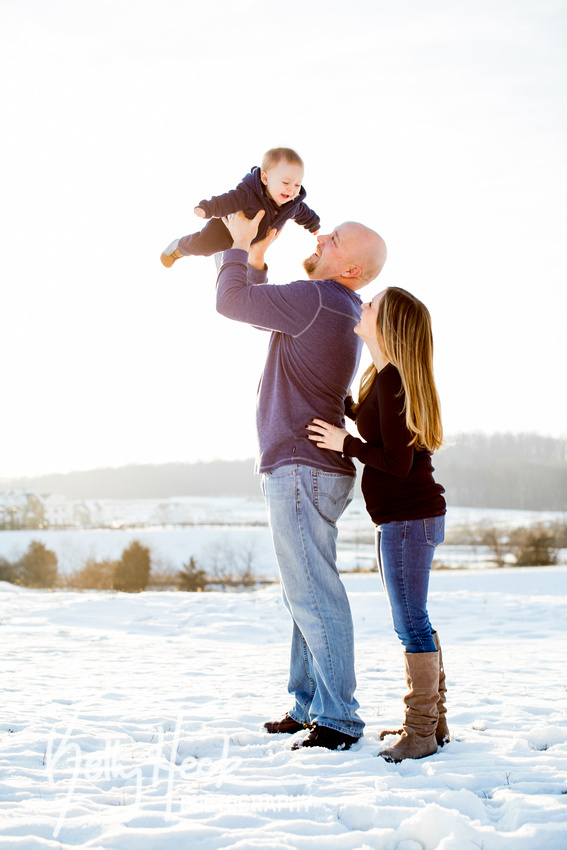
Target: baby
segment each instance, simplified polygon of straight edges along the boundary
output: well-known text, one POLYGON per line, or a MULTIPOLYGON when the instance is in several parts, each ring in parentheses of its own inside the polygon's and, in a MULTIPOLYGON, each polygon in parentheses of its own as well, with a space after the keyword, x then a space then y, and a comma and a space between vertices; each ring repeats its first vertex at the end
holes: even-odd
POLYGON ((260 209, 266 212, 261 220, 255 242, 264 238, 270 229, 280 230, 288 219, 293 219, 314 234, 318 233, 320 222, 319 216, 304 203, 306 192, 302 185, 304 166, 302 158, 290 148, 273 148, 264 155, 261 167, 255 166, 243 179, 234 190, 207 200, 202 200, 194 210, 196 216, 211 219, 200 232, 174 240, 161 254, 161 263, 169 269, 176 260, 189 255, 209 256, 231 248, 233 239, 220 218, 241 210, 252 220, 260 209))

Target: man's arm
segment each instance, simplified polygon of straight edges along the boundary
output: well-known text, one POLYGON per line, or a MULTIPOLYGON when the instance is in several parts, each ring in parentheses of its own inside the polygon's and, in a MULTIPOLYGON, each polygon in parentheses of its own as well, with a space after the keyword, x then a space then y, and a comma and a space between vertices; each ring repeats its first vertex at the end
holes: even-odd
POLYGON ((263 270, 267 268, 265 261, 265 254, 268 249, 279 236, 283 229, 279 231, 275 228, 270 229, 265 237, 258 242, 250 243, 255 236, 260 222, 264 215, 264 210, 259 210, 254 219, 250 220, 244 216, 229 216, 223 217, 223 222, 233 237, 234 241, 233 247, 238 247, 248 251, 248 265, 258 270, 263 270))
POLYGON ((243 212, 239 211, 227 216, 223 217, 223 222, 233 237, 233 248, 244 250, 248 253, 253 239, 257 234, 259 223, 265 214, 265 210, 259 210, 253 219, 248 219, 243 212))
POLYGON ((263 240, 251 244, 248 255, 248 265, 257 270, 266 270, 267 266, 265 262, 265 254, 267 250, 279 236, 283 229, 278 231, 274 227, 268 231, 266 236, 263 240))
POLYGON ((320 308, 320 295, 317 287, 301 281, 281 286, 251 286, 252 283, 266 283, 264 256, 266 250, 276 237, 271 231, 265 239, 251 247, 251 243, 264 212, 260 211, 251 221, 241 211, 223 220, 234 240, 232 248, 224 252, 223 265, 219 273, 217 288, 217 311, 229 318, 269 330, 282 332, 294 336, 299 335, 312 322, 320 308))

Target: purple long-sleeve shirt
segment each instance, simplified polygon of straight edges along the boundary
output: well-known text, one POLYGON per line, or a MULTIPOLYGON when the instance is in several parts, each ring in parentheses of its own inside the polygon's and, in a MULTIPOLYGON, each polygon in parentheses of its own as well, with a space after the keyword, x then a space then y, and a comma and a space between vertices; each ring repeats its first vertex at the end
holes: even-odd
POLYGON ((259 446, 256 472, 269 472, 283 465, 296 463, 311 466, 324 471, 355 475, 354 462, 338 453, 320 449, 308 437, 306 427, 315 416, 344 428, 344 403, 359 364, 362 343, 353 330, 360 317, 361 298, 357 294, 335 280, 300 280, 284 285, 267 285, 267 273, 247 266, 247 252, 237 249, 225 250, 217 288, 217 309, 222 315, 272 332, 257 399, 257 429, 259 446))

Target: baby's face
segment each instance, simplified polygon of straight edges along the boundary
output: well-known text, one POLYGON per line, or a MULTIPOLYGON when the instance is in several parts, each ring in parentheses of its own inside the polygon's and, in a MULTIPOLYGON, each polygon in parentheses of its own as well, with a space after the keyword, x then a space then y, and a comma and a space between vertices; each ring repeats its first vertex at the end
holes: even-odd
POLYGON ((266 171, 261 172, 261 178, 262 182, 266 187, 266 191, 269 197, 273 199, 279 207, 296 197, 300 190, 303 178, 303 168, 299 165, 290 163, 285 160, 280 160, 278 164, 266 171))

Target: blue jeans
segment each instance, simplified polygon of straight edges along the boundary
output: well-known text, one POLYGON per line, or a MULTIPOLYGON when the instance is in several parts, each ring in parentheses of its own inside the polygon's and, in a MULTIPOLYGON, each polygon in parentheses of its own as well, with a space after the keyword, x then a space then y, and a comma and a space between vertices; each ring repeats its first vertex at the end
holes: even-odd
POLYGON ((262 476, 262 483, 273 541, 281 577, 283 600, 293 620, 290 672, 288 690, 295 700, 290 716, 300 723, 316 723, 356 737, 361 737, 364 724, 357 713, 359 705, 354 696, 355 687, 353 623, 348 599, 336 565, 336 522, 353 498, 354 477, 338 473, 330 473, 302 465, 286 465, 262 476))
POLYGON ((425 519, 387 522, 376 528, 376 542, 377 556, 381 579, 389 600, 395 632, 400 639, 407 653, 433 652, 437 650, 432 635, 434 631, 431 625, 427 609, 427 599, 430 571, 436 546, 444 541, 445 516, 425 519))

